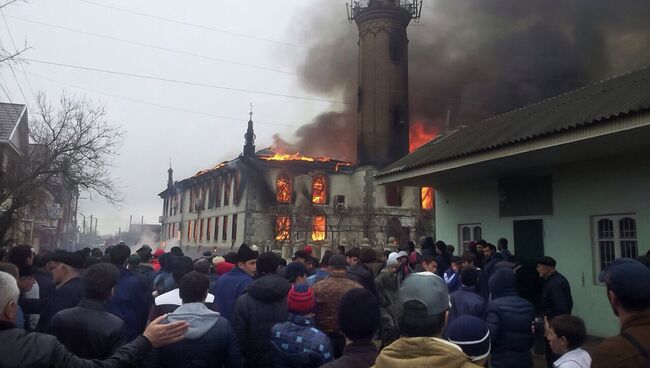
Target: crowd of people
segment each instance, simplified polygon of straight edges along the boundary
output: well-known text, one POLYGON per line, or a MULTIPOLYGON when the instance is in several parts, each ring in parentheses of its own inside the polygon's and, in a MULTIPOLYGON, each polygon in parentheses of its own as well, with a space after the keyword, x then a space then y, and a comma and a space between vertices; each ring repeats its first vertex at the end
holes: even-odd
POLYGON ((598 276, 608 291, 606 297, 621 326, 621 334, 603 341, 590 352, 582 349, 587 333, 583 319, 574 315, 571 285, 557 269, 555 259, 546 255, 537 260, 537 272, 544 281, 538 310, 517 292, 517 271, 521 266, 508 248, 507 239, 499 239, 496 246, 485 241, 471 242, 461 256, 456 256, 454 247, 426 236, 417 247, 412 241, 402 249, 338 248, 316 257, 310 245, 295 253, 289 263, 274 252, 259 253, 255 246, 241 245, 237 251, 221 256, 206 251, 198 260, 186 256, 180 247, 154 250, 145 245, 133 252, 124 242, 101 249, 34 253, 29 245, 13 246, 0 259, 0 367, 347 367, 487 367, 504 368, 533 367, 532 351, 537 336, 544 336, 546 364, 549 368, 626 367, 647 367, 650 361, 650 254, 637 259, 619 258, 598 276))

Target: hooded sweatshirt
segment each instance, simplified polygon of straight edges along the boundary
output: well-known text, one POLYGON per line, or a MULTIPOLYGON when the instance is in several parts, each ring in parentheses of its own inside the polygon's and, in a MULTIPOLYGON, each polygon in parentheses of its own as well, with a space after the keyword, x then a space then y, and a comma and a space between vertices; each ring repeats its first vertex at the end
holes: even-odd
POLYGON ((374 365, 375 368, 400 368, 423 367, 452 368, 475 368, 480 366, 474 365, 458 346, 442 339, 429 337, 414 337, 410 338, 402 337, 381 351, 374 365))
POLYGON ((235 304, 233 319, 233 325, 243 354, 246 358, 245 367, 272 367, 271 344, 271 329, 276 323, 285 322, 288 318, 287 303, 286 298, 290 286, 286 279, 274 274, 261 276, 249 286, 248 292, 240 297, 235 304))
POLYGON ((148 363, 147 367, 220 367, 224 366, 233 367, 240 367, 242 359, 238 344, 236 343, 234 333, 228 321, 218 313, 210 310, 202 303, 188 303, 180 306, 174 312, 169 314, 167 320, 171 323, 181 321, 188 321, 189 327, 184 340, 155 350, 151 359, 148 363))

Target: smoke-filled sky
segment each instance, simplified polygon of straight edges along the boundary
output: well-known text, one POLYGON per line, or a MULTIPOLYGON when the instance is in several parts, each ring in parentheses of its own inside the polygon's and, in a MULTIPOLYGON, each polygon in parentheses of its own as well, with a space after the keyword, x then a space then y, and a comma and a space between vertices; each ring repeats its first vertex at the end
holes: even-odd
MULTIPOLYGON (((178 180, 240 153, 251 101, 254 105, 258 149, 276 142, 307 153, 354 160, 354 107, 356 91, 357 43, 356 27, 346 21, 345 0, 249 0, 245 1, 103 0, 33 0, 3 9, 6 20, 0 19, 0 39, 5 47, 13 48, 7 25, 18 47, 26 41, 31 48, 23 57, 32 60, 10 70, 4 65, 0 71, 0 100, 34 104, 32 93, 44 92, 53 101, 65 90, 68 95, 88 96, 106 107, 108 119, 126 130, 121 155, 115 161, 112 171, 122 184, 123 204, 118 210, 94 198, 81 201, 81 213, 98 217, 100 232, 113 233, 128 226, 129 216, 156 224, 163 202, 156 196, 164 187, 170 157, 178 180), (43 61, 195 83, 191 85, 146 78, 138 78, 43 63, 43 61)), ((538 1, 504 0, 425 0, 421 22, 409 26, 411 119, 440 131, 449 110, 452 126, 469 125, 485 118, 596 81, 650 64, 650 21, 650 2, 634 0, 560 0, 538 1)))

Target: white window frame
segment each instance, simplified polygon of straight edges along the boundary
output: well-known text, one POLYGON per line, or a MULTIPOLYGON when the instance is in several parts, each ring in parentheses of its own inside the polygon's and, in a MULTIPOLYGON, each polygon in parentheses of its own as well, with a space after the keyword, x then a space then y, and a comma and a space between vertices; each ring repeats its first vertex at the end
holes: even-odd
POLYGON ((477 241, 481 239, 475 239, 475 228, 479 228, 481 232, 481 237, 483 233, 482 223, 470 223, 468 224, 459 224, 458 227, 458 252, 462 253, 468 250, 467 245, 472 241, 477 241), (463 229, 468 228, 470 233, 470 238, 466 240, 463 237, 463 229))
POLYGON ((628 213, 624 214, 598 215, 591 216, 592 253, 594 271, 594 282, 599 285, 598 275, 603 269, 601 255, 600 243, 604 241, 609 241, 613 242, 614 254, 611 260, 612 261, 623 256, 622 246, 622 242, 635 242, 637 257, 639 251, 637 218, 635 213, 628 213), (634 236, 626 237, 621 237, 620 221, 626 218, 634 220, 635 225, 634 236), (599 233, 598 223, 602 220, 610 220, 612 223, 612 227, 613 237, 601 237, 599 233))

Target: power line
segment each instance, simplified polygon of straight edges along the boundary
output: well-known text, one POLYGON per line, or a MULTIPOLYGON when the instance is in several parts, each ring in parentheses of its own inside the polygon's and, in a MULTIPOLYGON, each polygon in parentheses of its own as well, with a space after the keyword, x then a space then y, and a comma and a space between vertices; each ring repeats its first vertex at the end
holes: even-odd
POLYGON ((29 59, 25 58, 24 61, 43 64, 96 72, 115 75, 119 75, 141 79, 154 80, 184 85, 232 91, 246 93, 251 93, 255 94, 294 99, 309 101, 333 103, 334 104, 350 105, 353 104, 345 101, 320 98, 292 95, 254 90, 214 85, 205 83, 178 80, 169 78, 159 77, 141 74, 123 72, 96 68, 48 61, 43 60, 29 59))
MULTIPOLYGON (((220 115, 211 113, 198 111, 167 105, 160 104, 148 101, 122 96, 80 86, 61 81, 33 73, 27 73, 33 77, 49 81, 82 90, 93 93, 136 103, 153 106, 170 110, 206 116, 243 122, 247 121, 245 118, 220 115)), ((282 124, 255 120, 255 124, 282 126, 296 128, 300 125, 282 124)))
MULTIPOLYGON (((5 16, 4 12, 1 7, 0 9, 0 13, 2 16, 9 36, 15 52, 18 53, 18 49, 15 43, 12 33, 5 16)), ((20 67, 27 82, 28 87, 34 100, 37 101, 37 99, 28 77, 22 64, 23 63, 19 63, 20 67)), ((21 92, 22 94, 22 90, 21 88, 21 92)), ((24 95, 23 93, 23 97, 25 97, 24 95)), ((12 71, 13 73, 13 68, 12 71)))
POLYGON ((268 71, 292 75, 296 75, 297 73, 278 69, 239 62, 190 52, 146 43, 137 41, 133 41, 86 31, 58 25, 37 21, 10 15, 6 17, 30 23, 63 30, 71 32, 78 33, 90 36, 129 44, 139 46, 175 53, 183 55, 201 58, 219 62, 226 63, 253 68, 268 71))
POLYGON ((303 45, 281 41, 249 35, 211 27, 178 20, 127 9, 100 3, 88 0, 78 0, 78 1, 89 4, 122 12, 158 20, 182 25, 215 32, 258 41, 273 43, 281 45, 310 50, 324 50, 303 45))

